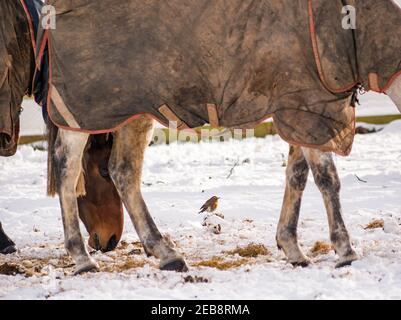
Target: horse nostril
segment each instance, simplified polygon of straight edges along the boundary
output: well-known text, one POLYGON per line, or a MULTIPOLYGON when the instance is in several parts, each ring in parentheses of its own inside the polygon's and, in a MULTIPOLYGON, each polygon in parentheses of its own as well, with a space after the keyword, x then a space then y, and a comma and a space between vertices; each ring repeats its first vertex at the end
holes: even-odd
POLYGON ((7 134, 0 134, 0 147, 2 148, 6 148, 10 145, 12 141, 11 137, 7 134))
POLYGON ((93 237, 95 247, 92 249, 95 249, 97 251, 101 250, 100 240, 98 235, 95 233, 93 237))
POLYGON ((99 168, 99 172, 101 176, 105 179, 110 179, 110 174, 107 166, 100 166, 99 168))
POLYGON ((118 243, 116 235, 113 235, 110 239, 107 246, 106 251, 106 252, 111 251, 112 251, 117 247, 118 243))

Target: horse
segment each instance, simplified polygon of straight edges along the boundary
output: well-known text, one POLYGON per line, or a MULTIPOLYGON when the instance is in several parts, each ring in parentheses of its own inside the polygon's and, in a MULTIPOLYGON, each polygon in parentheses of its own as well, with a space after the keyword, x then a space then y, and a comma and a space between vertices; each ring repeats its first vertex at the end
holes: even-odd
POLYGON ((295 266, 307 266, 309 262, 298 245, 297 229, 302 197, 310 170, 322 195, 327 211, 331 240, 338 257, 337 267, 348 265, 358 259, 343 219, 340 198, 341 184, 331 152, 346 155, 351 151, 354 129, 354 109, 358 92, 362 87, 387 94, 401 109, 400 48, 400 10, 392 0, 378 2, 373 0, 315 2, 311 0, 208 1, 192 0, 162 2, 149 0, 145 7, 140 0, 127 0, 116 10, 107 10, 112 1, 73 0, 66 2, 51 0, 57 7, 57 29, 48 32, 50 48, 56 49, 50 98, 55 106, 47 105, 50 117, 49 129, 54 133, 49 141, 51 159, 48 178, 54 182, 55 191, 59 196, 64 228, 66 250, 74 260, 76 274, 98 269, 98 264, 88 253, 79 226, 77 187, 82 171, 82 159, 90 134, 97 132, 112 132, 113 143, 108 166, 111 178, 129 214, 147 254, 160 259, 160 270, 184 271, 188 269, 184 258, 159 231, 150 214, 141 193, 141 175, 145 151, 149 143, 154 126, 154 118, 165 124, 167 120, 176 120, 179 129, 200 125, 208 121, 230 127, 251 125, 267 116, 273 116, 279 134, 290 146, 283 205, 277 231, 277 244, 284 252, 289 263, 295 266), (347 3, 354 6, 358 15, 358 30, 341 26, 342 8, 347 3), (90 71, 90 76, 71 82, 70 75, 82 74, 82 70, 90 71), (80 99, 93 102, 89 110, 79 103, 80 99), (105 66, 112 62, 113 72, 103 70, 98 66, 105 66), (113 25, 112 34, 98 32, 109 28, 113 25), (95 48, 88 43, 97 43, 101 48, 95 48), (88 111, 98 107, 101 113, 88 111), (333 37, 329 43, 325 35, 333 37), (121 26, 121 21, 131 22, 121 26), (129 100, 133 107, 127 107, 129 100))
MULTIPOLYGON (((9 27, 15 26, 15 34, 10 33, 14 29, 0 30, 2 36, 0 44, 0 73, 5 76, 0 76, 0 104, 2 108, 0 126, 0 156, 12 156, 16 153, 19 137, 19 116, 23 95, 32 95, 32 83, 34 75, 35 61, 33 49, 31 43, 31 32, 28 19, 19 1, 4 1, 1 5, 1 13, 9 27), (15 17, 6 17, 6 10, 11 11, 15 17)), ((85 194, 77 198, 80 216, 90 236, 88 243, 91 248, 105 252, 115 249, 121 238, 123 226, 123 218, 122 203, 107 170, 107 164, 111 149, 111 138, 105 140, 105 135, 94 135, 89 139, 82 165, 86 168, 84 183, 85 194)), ((7 236, 0 222, 0 253, 9 254, 17 251, 14 242, 7 236)))

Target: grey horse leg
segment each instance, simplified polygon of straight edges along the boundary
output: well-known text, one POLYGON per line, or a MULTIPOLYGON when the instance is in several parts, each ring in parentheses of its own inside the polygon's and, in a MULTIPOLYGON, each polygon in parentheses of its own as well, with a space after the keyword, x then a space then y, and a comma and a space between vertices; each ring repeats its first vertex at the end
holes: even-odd
POLYGON ((342 210, 340 200, 340 194, 341 184, 333 158, 331 153, 327 153, 314 149, 302 148, 304 155, 314 175, 315 182, 322 194, 327 211, 330 233, 330 237, 334 248, 339 257, 339 261, 336 267, 342 267, 350 264, 359 258, 351 246, 350 237, 345 225, 342 215, 342 210))
POLYGON ((297 231, 299 217, 301 205, 302 196, 306 186, 309 170, 308 164, 300 147, 291 146, 290 148, 289 159, 286 174, 286 187, 281 214, 276 236, 278 247, 283 250, 286 255, 289 262, 295 266, 307 266, 309 261, 302 252, 298 244, 297 231))
POLYGON ((96 269, 98 269, 98 265, 89 254, 80 231, 76 190, 79 178, 82 168, 82 160, 83 154, 89 135, 87 134, 68 131, 60 129, 55 143, 53 159, 54 161, 56 181, 56 187, 60 200, 65 239, 65 246, 67 251, 71 256, 76 264, 75 271, 76 274, 96 269))
POLYGON ((109 164, 109 168, 111 176, 130 216, 135 228, 147 254, 154 256, 160 260, 160 268, 163 270, 186 271, 187 267, 182 257, 173 249, 171 245, 161 234, 153 220, 147 208, 141 192, 141 183, 142 169, 144 158, 144 152, 150 141, 153 131, 154 121, 143 116, 116 132, 109 164))

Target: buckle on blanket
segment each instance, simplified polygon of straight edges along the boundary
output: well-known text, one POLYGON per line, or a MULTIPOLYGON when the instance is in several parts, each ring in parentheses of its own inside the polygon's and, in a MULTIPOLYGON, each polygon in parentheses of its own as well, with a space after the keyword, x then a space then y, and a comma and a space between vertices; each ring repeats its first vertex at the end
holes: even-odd
POLYGON ((360 105, 359 96, 359 95, 363 95, 367 92, 366 91, 362 84, 359 83, 351 90, 352 94, 351 103, 351 107, 355 108, 357 106, 355 105, 360 105))

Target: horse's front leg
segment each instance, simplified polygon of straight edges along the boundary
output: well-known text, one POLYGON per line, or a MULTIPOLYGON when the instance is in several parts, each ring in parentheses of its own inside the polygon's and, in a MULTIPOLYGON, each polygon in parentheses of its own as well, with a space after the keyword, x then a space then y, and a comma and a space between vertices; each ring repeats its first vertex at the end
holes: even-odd
POLYGON ((359 258, 351 246, 350 237, 345 225, 342 215, 342 210, 340 200, 340 194, 341 184, 333 158, 331 153, 325 153, 315 149, 303 148, 304 155, 314 175, 315 182, 322 194, 327 211, 331 240, 334 248, 339 257, 339 261, 336 267, 342 267, 350 264, 359 258))
POLYGON ((83 154, 89 135, 82 133, 73 132, 60 129, 57 136, 54 147, 53 161, 54 165, 57 192, 59 196, 61 208, 65 239, 65 245, 66 249, 73 259, 76 264, 75 273, 77 274, 95 269, 99 269, 97 263, 90 257, 83 240, 79 225, 77 198, 76 190, 79 178, 82 168, 82 160, 83 154))
POLYGON ((147 254, 154 256, 160 260, 160 268, 164 270, 186 271, 187 267, 182 257, 176 252, 172 246, 162 235, 158 229, 149 212, 141 193, 141 176, 145 150, 149 143, 153 132, 153 120, 146 118, 140 118, 125 126, 116 133, 109 165, 111 175, 138 234, 141 241, 147 254))
POLYGON ((291 146, 290 148, 289 159, 286 174, 286 189, 279 223, 276 236, 278 247, 283 250, 286 255, 289 262, 295 266, 306 266, 309 264, 309 260, 303 254, 298 244, 297 233, 297 229, 303 192, 306 186, 309 170, 308 164, 304 157, 304 156, 300 147, 291 146))

